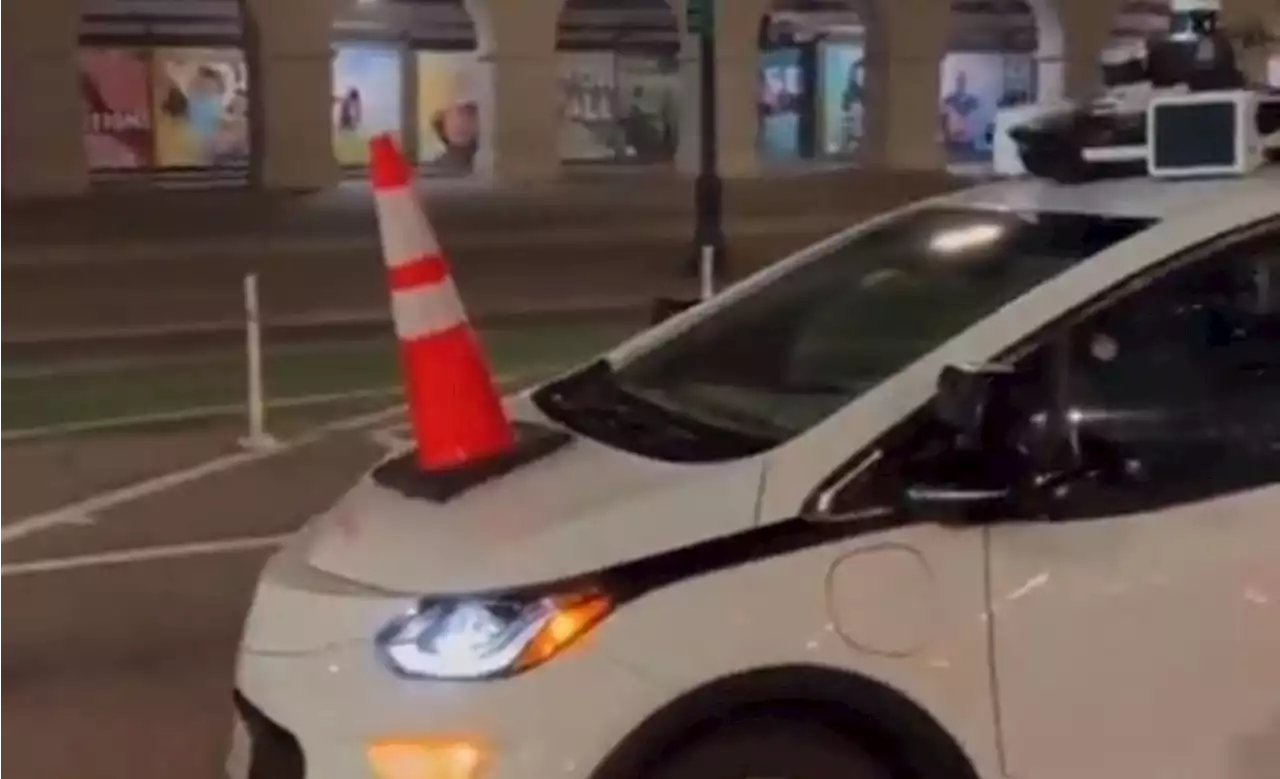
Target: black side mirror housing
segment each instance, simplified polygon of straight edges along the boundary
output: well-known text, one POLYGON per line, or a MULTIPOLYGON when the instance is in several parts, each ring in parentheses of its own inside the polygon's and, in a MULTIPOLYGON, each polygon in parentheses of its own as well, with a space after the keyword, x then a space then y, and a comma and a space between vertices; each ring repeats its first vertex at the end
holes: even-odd
POLYGON ((944 461, 939 463, 925 483, 908 483, 903 499, 915 511, 969 516, 997 512, 1011 516, 1044 515, 1052 503, 1057 476, 1074 470, 1062 453, 1072 451, 1069 429, 1058 422, 1048 391, 1041 395, 1036 383, 1004 366, 961 367, 948 365, 939 374, 933 410, 936 419, 954 434, 954 442, 944 461))

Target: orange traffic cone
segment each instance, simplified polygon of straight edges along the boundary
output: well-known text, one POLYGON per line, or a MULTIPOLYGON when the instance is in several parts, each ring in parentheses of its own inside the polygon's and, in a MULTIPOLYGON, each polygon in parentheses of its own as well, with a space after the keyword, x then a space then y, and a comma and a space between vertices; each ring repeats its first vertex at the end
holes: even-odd
POLYGON ((416 462, 420 469, 430 472, 454 469, 510 452, 516 442, 485 358, 469 322, 434 233, 412 190, 409 166, 388 134, 371 139, 371 175, 383 255, 388 277, 394 326, 399 340, 406 395, 416 446, 416 462))

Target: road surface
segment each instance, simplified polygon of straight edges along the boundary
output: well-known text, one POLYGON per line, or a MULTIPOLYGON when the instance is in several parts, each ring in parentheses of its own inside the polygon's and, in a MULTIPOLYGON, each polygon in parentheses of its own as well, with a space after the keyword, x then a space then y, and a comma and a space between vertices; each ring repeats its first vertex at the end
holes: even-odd
MULTIPOLYGON (((364 431, 338 431, 290 450, 220 470, 114 505, 102 505, 86 516, 53 517, 13 516, 5 506, 3 557, 3 645, 4 775, 13 779, 72 777, 79 779, 210 779, 218 775, 230 701, 232 657, 254 579, 276 536, 290 531, 327 505, 385 451, 364 431)), ((182 468, 202 459, 186 447, 153 446, 154 455, 182 468)), ((46 484, 43 509, 58 501, 46 484)), ((71 482, 79 473, 68 463, 71 482)))

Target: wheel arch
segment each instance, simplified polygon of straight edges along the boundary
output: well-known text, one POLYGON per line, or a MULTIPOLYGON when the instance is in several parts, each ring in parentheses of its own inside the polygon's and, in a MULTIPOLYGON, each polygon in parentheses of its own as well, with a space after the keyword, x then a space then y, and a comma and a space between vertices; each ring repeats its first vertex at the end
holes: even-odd
POLYGON ((933 716, 901 692, 857 673, 814 665, 786 665, 741 672, 717 679, 686 693, 654 712, 615 746, 592 775, 592 779, 640 779, 663 758, 748 716, 783 714, 815 721, 845 734, 890 766, 894 776, 904 779, 979 779, 972 762, 957 741, 933 716))

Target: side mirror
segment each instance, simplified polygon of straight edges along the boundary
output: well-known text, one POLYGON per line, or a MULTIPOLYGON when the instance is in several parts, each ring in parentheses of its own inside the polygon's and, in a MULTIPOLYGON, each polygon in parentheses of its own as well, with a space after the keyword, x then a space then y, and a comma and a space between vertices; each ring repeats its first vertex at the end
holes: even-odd
POLYGON ((1040 515, 1046 511, 1060 477, 1072 471, 1060 454, 1069 449, 1069 430, 1056 423, 1048 391, 1041 392, 1038 383, 1003 366, 963 367, 949 366, 940 371, 933 409, 934 417, 955 435, 951 446, 929 458, 905 483, 902 498, 911 510, 933 514, 954 515, 962 519, 995 512, 1015 516, 1040 515))
POLYGON ((976 369, 948 365, 939 374, 934 402, 934 414, 939 420, 976 445, 985 437, 990 416, 989 410, 999 379, 999 373, 985 368, 976 369))

